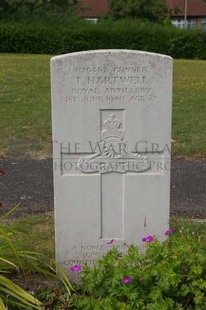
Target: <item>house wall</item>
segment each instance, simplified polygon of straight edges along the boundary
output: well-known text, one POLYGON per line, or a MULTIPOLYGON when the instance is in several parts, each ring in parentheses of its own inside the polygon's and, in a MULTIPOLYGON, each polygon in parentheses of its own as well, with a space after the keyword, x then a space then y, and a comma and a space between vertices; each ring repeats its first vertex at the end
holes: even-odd
POLYGON ((201 17, 197 18, 197 23, 196 21, 197 27, 197 29, 201 29, 201 18, 199 18, 201 17))
POLYGON ((197 28, 199 29, 203 29, 201 30, 206 31, 206 16, 204 17, 199 17, 197 20, 197 28))

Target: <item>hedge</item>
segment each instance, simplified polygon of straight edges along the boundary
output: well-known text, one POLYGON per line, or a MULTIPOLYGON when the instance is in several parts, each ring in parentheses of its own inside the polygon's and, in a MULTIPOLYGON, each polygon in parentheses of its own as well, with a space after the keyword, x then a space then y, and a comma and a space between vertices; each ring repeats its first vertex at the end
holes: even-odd
POLYGON ((48 54, 61 54, 85 50, 102 49, 133 49, 165 54, 170 55, 175 58, 187 58, 191 59, 195 58, 202 59, 206 59, 206 33, 201 31, 193 30, 180 30, 170 26, 163 26, 140 22, 115 22, 105 21, 95 25, 86 23, 81 23, 75 27, 70 27, 66 24, 54 26, 50 24, 36 23, 31 24, 27 23, 15 22, 11 23, 0 21, 0 53, 25 53, 48 54))

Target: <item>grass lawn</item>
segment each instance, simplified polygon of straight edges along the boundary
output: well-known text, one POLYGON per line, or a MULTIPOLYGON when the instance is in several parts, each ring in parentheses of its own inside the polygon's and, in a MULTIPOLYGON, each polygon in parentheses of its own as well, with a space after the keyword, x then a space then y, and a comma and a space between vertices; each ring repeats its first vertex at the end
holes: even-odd
MULTIPOLYGON (((2 225, 9 225, 13 230, 21 232, 20 236, 15 234, 11 237, 15 242, 16 246, 21 248, 21 250, 28 250, 40 253, 43 255, 53 258, 55 257, 54 250, 55 246, 54 225, 54 215, 51 211, 50 213, 28 216, 24 216, 23 218, 11 219, 4 221, 2 221, 2 225)), ((1 220, 0 223, 1 226, 1 220)))
POLYGON ((173 119, 172 124, 173 128, 172 133, 172 138, 176 141, 173 145, 173 154, 178 155, 206 155, 206 61, 192 60, 174 60, 174 77, 173 100, 173 119))
MULTIPOLYGON (((28 155, 36 157, 46 157, 51 156, 51 118, 50 95, 50 72, 49 63, 51 55, 38 55, 0 54, 0 83, 1 87, 0 106, 0 113, 1 117, 0 128, 0 140, 1 142, 0 155, 4 157, 28 155)), ((172 139, 174 140, 172 151, 173 155, 178 155, 201 156, 206 155, 206 137, 205 133, 206 115, 206 61, 194 60, 174 60, 174 80, 173 103, 173 126, 172 139)))
POLYGON ((51 155, 51 119, 50 96, 50 60, 51 56, 45 55, 16 55, 0 54, 0 83, 1 87, 0 106, 0 112, 1 118, 0 127, 1 155, 16 155, 29 154, 31 155, 40 154, 51 155))

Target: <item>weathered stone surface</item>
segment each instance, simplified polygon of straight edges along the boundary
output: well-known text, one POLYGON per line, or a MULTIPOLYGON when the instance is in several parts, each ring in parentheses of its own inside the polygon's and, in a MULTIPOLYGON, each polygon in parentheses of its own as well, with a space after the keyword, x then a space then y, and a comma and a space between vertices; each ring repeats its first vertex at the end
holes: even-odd
POLYGON ((57 261, 67 271, 71 265, 86 263, 91 264, 109 248, 114 245, 124 253, 129 243, 142 244, 142 237, 149 235, 154 235, 160 240, 164 240, 164 232, 168 228, 169 214, 171 115, 172 95, 172 58, 167 56, 137 51, 121 50, 104 50, 98 51, 81 52, 54 57, 51 61, 52 75, 52 95, 54 174, 54 184, 56 227, 56 253, 57 261))

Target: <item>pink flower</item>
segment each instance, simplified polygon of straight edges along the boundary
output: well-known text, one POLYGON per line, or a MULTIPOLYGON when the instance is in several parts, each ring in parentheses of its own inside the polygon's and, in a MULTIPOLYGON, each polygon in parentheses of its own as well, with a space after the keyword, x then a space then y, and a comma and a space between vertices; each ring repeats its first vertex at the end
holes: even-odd
POLYGON ((70 270, 72 272, 77 272, 81 271, 81 266, 79 265, 75 265, 71 267, 70 270))
POLYGON ((149 242, 149 243, 153 241, 154 238, 150 235, 149 236, 142 238, 142 242, 149 242))
POLYGON ((112 243, 116 240, 114 239, 113 239, 109 241, 105 244, 114 244, 112 243))
POLYGON ((174 228, 171 228, 165 232, 165 235, 169 235, 170 233, 174 232, 174 228))
POLYGON ((124 277, 121 282, 121 283, 125 284, 133 282, 131 281, 133 280, 129 277, 124 277))

